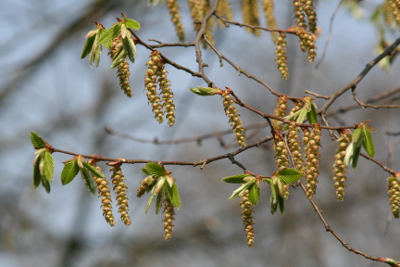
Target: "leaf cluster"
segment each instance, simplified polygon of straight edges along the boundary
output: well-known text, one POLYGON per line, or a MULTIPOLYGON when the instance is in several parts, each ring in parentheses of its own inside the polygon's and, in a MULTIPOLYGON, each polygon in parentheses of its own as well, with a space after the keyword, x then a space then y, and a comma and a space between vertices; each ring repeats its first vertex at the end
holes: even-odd
POLYGON ((155 198, 156 200, 155 212, 157 215, 161 208, 165 197, 167 197, 171 202, 173 206, 179 209, 181 205, 181 201, 177 185, 176 186, 175 179, 171 176, 171 172, 167 171, 163 165, 156 163, 152 162, 147 164, 142 169, 143 173, 150 176, 145 178, 147 186, 146 191, 149 192, 151 191, 151 195, 147 204, 145 212, 146 214, 155 198))
POLYGON ((361 151, 361 149, 363 146, 365 150, 369 156, 374 157, 375 152, 374 144, 370 133, 376 130, 371 127, 365 124, 368 122, 364 122, 359 124, 358 124, 352 135, 352 141, 346 150, 346 155, 344 161, 345 165, 351 164, 352 168, 356 168, 361 151))
POLYGON ((271 213, 274 214, 279 206, 281 213, 284 213, 284 208, 285 200, 283 187, 286 185, 297 182, 302 176, 301 172, 295 169, 291 168, 286 168, 273 173, 271 177, 267 177, 255 176, 247 174, 240 174, 226 177, 221 180, 227 183, 239 184, 243 184, 233 192, 229 199, 232 199, 242 195, 248 190, 249 194, 248 195, 249 200, 254 206, 258 203, 260 195, 260 181, 264 182, 271 190, 270 207, 271 205, 271 213))
POLYGON ((117 66, 128 57, 134 63, 136 52, 136 47, 130 29, 135 30, 140 30, 140 24, 136 21, 132 19, 128 19, 122 12, 122 19, 117 18, 118 22, 113 24, 111 28, 105 29, 102 24, 96 23, 96 29, 89 32, 81 54, 81 58, 84 58, 90 54, 90 66, 94 65, 98 66, 100 61, 100 55, 102 51, 102 46, 105 46, 108 50, 112 50, 113 46, 113 40, 118 37, 120 37, 122 41, 122 46, 119 46, 113 55, 111 68, 115 68, 117 66))

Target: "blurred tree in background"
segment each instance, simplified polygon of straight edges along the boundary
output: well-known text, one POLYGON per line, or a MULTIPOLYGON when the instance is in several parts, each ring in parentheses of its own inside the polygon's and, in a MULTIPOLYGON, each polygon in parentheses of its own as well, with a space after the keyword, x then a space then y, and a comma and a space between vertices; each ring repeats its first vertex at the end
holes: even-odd
MULTIPOLYGON (((1 57, 3 70, 0 85, 0 212, 0 266, 350 266, 400 265, 389 258, 400 260, 399 244, 398 199, 399 118, 398 113, 400 90, 397 55, 399 51, 400 2, 395 0, 335 1, 203 1, 199 0, 154 2, 138 1, 20 1, 1 2, 1 57), (32 145, 28 137, 31 130, 37 133, 49 144, 34 139, 43 153, 53 152, 55 173, 50 192, 32 187, 32 145), (114 222, 107 215, 107 191, 100 180, 86 177, 96 160, 109 182, 114 222), (97 181, 103 194, 91 196, 79 178, 63 187, 78 170, 89 180, 89 190, 97 181), (289 179, 277 170, 294 167, 305 176, 289 186, 282 180, 289 179), (151 193, 160 207, 159 215, 144 214, 151 193), (172 239, 166 214, 180 204, 180 209, 175 209, 172 239), (137 199, 136 190, 141 186, 150 186, 150 193, 137 199), (155 198, 164 190, 167 205, 165 209, 155 198), (156 181, 166 178, 162 190, 155 193, 156 181), (176 199, 173 182, 179 187, 181 204, 176 199), (284 213, 271 215, 284 204, 284 213), (117 22, 116 33, 106 30, 117 22), (123 186, 113 189, 120 182, 122 174, 125 178, 123 186), (312 161, 308 155, 320 156, 320 161, 312 161), (239 198, 227 200, 234 190, 239 198), (314 186, 315 179, 319 179, 317 191, 314 186), (100 155, 91 158, 79 155, 100 155), (318 143, 321 128, 321 148, 318 143), (285 200, 287 189, 291 195, 285 200)), ((40 158, 47 164, 50 153, 40 158)))

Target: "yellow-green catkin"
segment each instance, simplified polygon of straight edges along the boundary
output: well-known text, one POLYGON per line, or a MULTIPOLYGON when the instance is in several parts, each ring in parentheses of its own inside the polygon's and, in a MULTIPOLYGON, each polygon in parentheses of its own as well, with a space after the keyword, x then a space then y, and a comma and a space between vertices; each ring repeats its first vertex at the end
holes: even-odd
MULTIPOLYGON (((101 207, 103 211, 103 215, 105 219, 110 226, 114 226, 115 224, 115 220, 112 211, 112 203, 110 190, 109 185, 107 178, 97 177, 98 176, 93 176, 93 178, 96 183, 98 191, 98 196, 101 200, 101 207)), ((95 168, 99 173, 103 173, 100 167, 96 165, 96 160, 92 159, 91 158, 88 162, 91 166, 95 168)))
POLYGON ((164 224, 164 236, 165 240, 169 240, 172 236, 173 234, 173 230, 174 226, 173 221, 175 220, 174 215, 175 215, 174 208, 167 194, 165 196, 164 212, 164 216, 163 220, 164 224))
MULTIPOLYGON (((263 12, 266 19, 267 25, 268 28, 272 29, 276 29, 278 28, 274 11, 274 0, 262 0, 263 12)), ((278 33, 276 32, 272 32, 271 34, 274 42, 277 43, 278 33)))
MULTIPOLYGON (((188 2, 190 11, 191 13, 191 17, 194 23, 194 27, 196 31, 199 31, 201 27, 200 23, 204 18, 210 8, 210 2, 207 0, 189 0, 188 2)), ((212 44, 214 44, 214 38, 212 34, 212 30, 215 25, 214 18, 215 17, 210 17, 208 21, 206 23, 205 38, 212 44)), ((206 47, 206 44, 203 38, 202 40, 203 46, 206 47)))
POLYGON ((291 121, 288 128, 288 132, 287 139, 289 150, 292 156, 293 166, 296 169, 301 172, 302 172, 303 168, 303 161, 300 144, 300 138, 298 133, 299 131, 299 127, 297 126, 295 121, 291 121))
POLYGON ((306 194, 309 199, 312 199, 316 192, 318 180, 319 172, 319 159, 320 157, 319 148, 321 144, 321 128, 319 124, 315 124, 312 126, 313 132, 306 128, 303 129, 304 152, 306 160, 305 161, 304 169, 303 173, 306 178, 306 194))
POLYGON ((290 109, 289 115, 292 115, 302 108, 304 105, 304 101, 299 99, 294 99, 293 101, 292 99, 294 106, 291 110, 290 109))
POLYGON ((246 234, 247 243, 249 247, 253 247, 254 245, 254 229, 253 224, 254 226, 253 217, 254 219, 253 214, 254 212, 252 203, 249 200, 248 194, 249 194, 248 190, 245 190, 241 196, 240 206, 242 211, 242 213, 241 213, 244 229, 244 230, 246 234))
POLYGON ((307 50, 308 54, 308 60, 309 62, 313 62, 316 56, 316 50, 317 48, 315 44, 315 36, 311 33, 306 31, 304 28, 300 27, 296 27, 296 34, 299 38, 299 43, 301 51, 306 52, 307 50))
POLYGON ((235 134, 235 138, 236 140, 238 145, 242 147, 246 146, 245 141, 244 129, 242 125, 242 121, 240 119, 240 115, 234 104, 234 101, 232 96, 230 95, 231 91, 232 90, 228 89, 222 92, 224 110, 226 114, 229 118, 230 125, 232 129, 235 134))
POLYGON ((149 190, 150 186, 158 179, 152 176, 148 176, 143 180, 142 180, 140 185, 137 191, 137 197, 140 197, 149 190))
POLYGON ((332 179, 334 183, 335 193, 338 201, 344 201, 345 192, 347 177, 346 178, 347 170, 347 166, 344 162, 345 157, 347 148, 351 142, 351 134, 349 135, 345 132, 343 132, 338 140, 338 147, 335 154, 334 158, 333 171, 333 177, 332 179))
POLYGON ((387 191, 389 198, 390 206, 392 213, 395 218, 399 218, 400 214, 400 184, 399 180, 396 177, 392 176, 389 179, 388 177, 387 191))
POLYGON ((314 5, 312 0, 301 0, 301 1, 303 4, 304 11, 307 16, 308 22, 309 30, 311 33, 315 33, 317 29, 317 16, 314 5))
MULTIPOLYGON (((287 104, 287 97, 286 95, 282 95, 277 98, 277 100, 276 105, 274 111, 274 116, 281 118, 283 118, 286 116, 287 104)), ((283 129, 283 126, 282 128, 283 123, 281 121, 277 120, 272 120, 272 125, 275 130, 279 131, 283 129)))
MULTIPOLYGON (((125 95, 129 97, 133 97, 132 90, 132 89, 130 85, 130 75, 129 64, 127 60, 122 60, 122 61, 117 67, 117 73, 121 90, 123 90, 125 95)), ((112 60, 114 57, 120 49, 123 49, 121 36, 118 36, 112 40, 112 47, 109 54, 110 54, 112 60)))
POLYGON ((304 8, 303 1, 295 0, 292 1, 293 8, 293 12, 295 17, 295 21, 296 25, 304 29, 308 29, 307 28, 306 14, 304 8))
POLYGON ((119 206, 118 211, 120 214, 121 219, 126 225, 130 225, 131 223, 130 217, 128 213, 129 209, 129 207, 127 193, 128 188, 124 181, 126 180, 119 165, 115 166, 114 166, 109 170, 113 172, 111 178, 113 186, 113 190, 116 196, 117 206, 119 206))
POLYGON ((168 73, 164 67, 163 63, 162 66, 159 70, 159 80, 158 78, 159 87, 161 95, 161 99, 164 110, 165 116, 170 126, 173 126, 175 122, 175 107, 173 99, 174 95, 170 88, 171 84, 169 79, 167 77, 167 73, 168 73))
POLYGON ((275 158, 276 166, 279 170, 281 170, 288 167, 289 165, 289 153, 288 148, 286 144, 282 135, 277 132, 274 134, 273 149, 275 153, 274 158, 275 158))
POLYGON ((386 0, 384 4, 383 5, 383 12, 385 19, 385 20, 388 25, 389 26, 393 28, 396 27, 400 27, 400 14, 399 1, 393 0, 386 0))
POLYGON ((145 85, 146 95, 148 99, 148 103, 151 105, 154 116, 159 123, 162 123, 164 119, 163 107, 157 88, 159 68, 161 64, 162 59, 158 51, 154 50, 150 56, 150 60, 146 64, 148 67, 145 77, 145 85))
MULTIPOLYGON (((255 26, 259 26, 259 15, 258 4, 257 0, 241 0, 242 10, 243 22, 248 25, 255 26)), ((254 34, 255 36, 259 36, 262 34, 261 33, 260 29, 256 29, 248 27, 246 27, 246 30, 250 33, 254 34)))
MULTIPOLYGON (((221 17, 228 20, 233 20, 233 14, 231 6, 228 0, 220 0, 218 4, 217 10, 217 14, 221 17)), ((220 20, 218 20, 218 23, 220 27, 224 27, 226 25, 220 20)))
POLYGON ((395 0, 395 3, 398 10, 400 10, 400 0, 395 0))
POLYGON ((278 37, 276 39, 276 43, 275 62, 276 60, 277 67, 280 72, 283 79, 287 79, 289 75, 288 64, 286 54, 286 50, 287 44, 286 39, 286 35, 284 32, 280 32, 278 37))
POLYGON ((178 0, 167 0, 166 4, 167 8, 169 11, 170 17, 172 22, 175 27, 175 31, 180 41, 183 42, 185 39, 185 35, 184 28, 182 22, 180 13, 180 9, 179 5, 178 0))

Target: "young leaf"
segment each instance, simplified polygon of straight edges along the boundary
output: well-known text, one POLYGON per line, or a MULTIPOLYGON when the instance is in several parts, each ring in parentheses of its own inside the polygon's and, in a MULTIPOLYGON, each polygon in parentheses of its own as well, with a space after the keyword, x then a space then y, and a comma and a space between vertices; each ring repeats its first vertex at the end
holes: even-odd
POLYGON ((44 167, 43 172, 42 174, 44 179, 45 179, 50 183, 52 182, 54 174, 54 160, 52 154, 46 150, 42 154, 41 152, 43 163, 44 161, 44 167))
POLYGON ((109 49, 111 49, 112 45, 112 40, 120 34, 121 25, 122 24, 118 23, 114 25, 114 26, 107 30, 102 31, 98 41, 98 43, 103 45, 109 49))
POLYGON ((47 143, 36 133, 32 131, 30 134, 31 143, 35 149, 39 149, 44 148, 47 143))
POLYGON ((127 57, 127 53, 123 47, 120 47, 119 49, 114 56, 112 60, 112 64, 110 68, 112 69, 116 67, 127 57))
POLYGON ((246 190, 253 184, 255 183, 255 181, 252 181, 248 182, 244 184, 234 191, 230 197, 228 198, 231 199, 238 197, 240 195, 246 190))
POLYGON ((223 178, 222 181, 226 182, 227 183, 245 183, 244 178, 250 176, 247 174, 240 174, 236 175, 223 178))
POLYGON ((165 194, 165 189, 167 186, 165 183, 164 185, 160 191, 157 195, 156 205, 155 209, 155 213, 158 214, 162 206, 164 200, 165 194))
POLYGON ((199 95, 204 96, 214 95, 218 93, 221 93, 221 90, 219 88, 203 87, 199 86, 196 88, 190 88, 190 90, 194 93, 199 95))
POLYGON ((275 214, 276 211, 278 206, 278 198, 277 200, 278 194, 277 185, 270 183, 271 189, 270 206, 270 210, 272 215, 275 214))
POLYGON ((89 162, 83 161, 82 162, 83 164, 85 168, 86 168, 90 171, 97 177, 105 178, 106 176, 102 173, 97 171, 96 168, 95 168, 88 163, 89 162))
POLYGON ((303 108, 299 110, 300 112, 296 120, 296 123, 302 123, 304 122, 308 112, 306 108, 303 108))
POLYGON ((345 165, 349 165, 351 163, 353 154, 353 150, 354 144, 352 143, 350 143, 346 149, 346 155, 345 153, 344 163, 345 165))
POLYGON ((130 34, 129 34, 124 38, 122 40, 123 46, 125 51, 126 51, 128 56, 132 63, 134 62, 136 54, 136 47, 131 37, 130 38, 130 34))
POLYGON ((172 187, 168 186, 167 184, 166 189, 166 190, 168 197, 170 200, 173 206, 179 209, 181 204, 181 201, 177 185, 175 184, 177 183, 173 183, 172 187))
POLYGON ((47 193, 50 193, 51 189, 50 182, 43 177, 45 176, 42 176, 41 182, 43 187, 44 187, 47 193))
POLYGON ((285 209, 285 202, 284 198, 280 195, 278 197, 278 201, 281 214, 283 214, 285 209))
POLYGON ((97 189, 97 187, 94 181, 92 176, 90 175, 89 171, 85 168, 80 168, 81 175, 89 192, 93 195, 96 193, 97 189))
POLYGON ((315 106, 314 103, 310 103, 310 111, 308 111, 307 115, 307 119, 310 125, 311 124, 318 123, 317 115, 317 111, 315 106))
POLYGON ((358 147, 362 145, 362 140, 363 130, 362 128, 358 128, 356 129, 355 129, 352 135, 352 143, 354 144, 354 148, 353 148, 354 150, 358 147))
POLYGON ((126 27, 129 28, 133 29, 134 30, 140 30, 140 24, 135 20, 131 19, 127 19, 125 23, 126 27))
POLYGON ((152 194, 150 197, 148 202, 146 206, 145 213, 147 213, 149 208, 150 208, 151 205, 154 199, 157 194, 152 194))
POLYGON ((34 188, 36 188, 40 185, 42 177, 41 172, 40 174, 40 169, 39 167, 41 163, 41 154, 37 155, 33 163, 34 168, 33 173, 33 182, 34 188))
POLYGON ((99 38, 100 34, 99 32, 97 35, 96 33, 94 44, 92 47, 90 58, 90 64, 92 67, 95 63, 97 68, 99 65, 100 59, 100 55, 102 51, 102 45, 98 43, 99 38))
POLYGON ((81 55, 81 59, 85 58, 85 57, 91 53, 92 49, 93 46, 96 38, 96 34, 93 35, 89 37, 88 37, 84 45, 81 55))
POLYGON ((258 203, 260 195, 260 190, 259 186, 255 183, 253 183, 252 186, 249 187, 249 193, 248 198, 249 196, 249 201, 254 205, 256 205, 258 203))
POLYGON ((65 165, 62 171, 61 176, 61 181, 63 185, 65 185, 71 182, 79 172, 79 167, 76 159, 71 159, 64 163, 65 165))
POLYGON ((165 176, 166 175, 166 171, 165 168, 157 163, 153 162, 149 162, 151 163, 146 164, 146 166, 142 168, 142 172, 145 174, 150 175, 156 178, 161 176, 165 176))
POLYGON ((287 184, 293 183, 297 181, 302 177, 302 173, 296 169, 290 168, 286 168, 279 171, 278 172, 278 177, 281 182, 287 184))
POLYGON ((353 154, 351 158, 352 167, 354 170, 357 166, 358 159, 361 151, 361 145, 359 146, 355 146, 353 152, 353 154))
POLYGON ((375 153, 374 144, 371 135, 370 130, 366 129, 364 129, 362 139, 362 144, 364 148, 370 157, 374 157, 375 153))

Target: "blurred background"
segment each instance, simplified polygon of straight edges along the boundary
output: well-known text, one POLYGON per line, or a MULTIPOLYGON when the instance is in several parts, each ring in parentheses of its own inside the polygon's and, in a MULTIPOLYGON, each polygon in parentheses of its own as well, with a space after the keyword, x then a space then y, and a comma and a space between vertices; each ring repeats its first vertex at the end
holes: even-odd
MULTIPOLYGON (((89 194, 80 178, 63 187, 59 179, 63 163, 72 157, 55 152, 55 175, 50 195, 41 188, 33 189, 32 176, 33 149, 28 135, 34 130, 55 148, 88 155, 95 154, 113 158, 196 161, 230 152, 236 149, 232 134, 222 137, 227 147, 222 147, 216 138, 176 145, 155 145, 152 140, 173 140, 229 130, 229 125, 219 97, 199 97, 190 92, 189 87, 206 86, 205 82, 167 65, 175 97, 177 122, 173 127, 155 122, 143 89, 143 80, 150 51, 139 45, 137 58, 131 69, 131 80, 134 96, 131 100, 120 91, 115 69, 110 70, 111 61, 104 50, 99 68, 90 68, 88 59, 79 59, 86 36, 97 21, 109 28, 121 11, 142 24, 138 35, 143 40, 156 39, 166 43, 178 42, 165 5, 149 6, 146 1, 96 1, 2 0, 0 4, 0 69, 0 266, 14 267, 23 266, 280 266, 383 266, 348 251, 327 232, 300 188, 292 189, 284 215, 271 215, 269 209, 269 191, 263 188, 259 204, 255 208, 255 247, 251 249, 247 246, 240 215, 239 199, 227 200, 236 186, 220 182, 223 177, 241 173, 241 169, 227 160, 213 162, 204 168, 185 166, 167 166, 177 181, 182 200, 182 208, 177 212, 173 239, 167 242, 163 239, 162 214, 154 215, 153 209, 144 215, 148 195, 138 199, 136 191, 145 175, 140 172, 143 165, 122 165, 127 180, 132 226, 126 226, 117 218, 117 225, 111 228, 103 218, 99 199, 89 194), (108 134, 104 127, 151 142, 138 142, 108 134)), ((340 1, 318 1, 318 22, 322 32, 318 40, 318 56, 315 64, 308 63, 307 56, 299 51, 297 37, 288 36, 289 80, 282 80, 274 62, 275 46, 266 32, 259 39, 234 26, 215 31, 216 48, 248 72, 264 81, 278 92, 302 98, 306 89, 322 95, 332 94, 353 80, 376 55, 375 47, 379 39, 379 32, 368 20, 380 1, 346 1, 355 6, 351 11, 344 6, 336 13, 330 33, 330 21, 340 1), (321 62, 323 47, 330 37, 329 45, 321 62)), ((391 219, 386 188, 388 174, 372 162, 361 158, 357 170, 349 170, 346 199, 342 204, 336 201, 330 174, 337 142, 332 142, 329 135, 324 135, 321 153, 321 174, 317 194, 314 199, 331 227, 352 247, 377 257, 388 257, 400 260, 400 221, 391 219)), ((386 132, 400 132, 398 110, 356 108, 329 118, 332 126, 351 125, 370 119, 370 125, 379 131, 373 135, 376 146, 376 159, 394 169, 399 169, 399 138, 386 132)), ((207 75, 219 88, 230 87, 243 101, 264 112, 273 113, 276 99, 266 88, 238 73, 226 63, 221 69, 215 53, 203 51, 207 75)), ((398 75, 400 64, 397 60, 390 73, 375 67, 357 87, 358 96, 362 101, 400 86, 398 75)), ((275 169, 271 143, 239 153, 236 159, 256 173, 270 175, 275 169)), ((194 48, 161 48, 162 53, 176 63, 197 71, 194 48)), ((290 1, 274 1, 279 28, 288 28, 294 23, 290 1)), ((194 39, 187 3, 180 1, 188 43, 194 39)), ((264 122, 261 118, 240 108, 244 126, 264 122)), ((330 110, 347 107, 355 104, 349 92, 339 98, 330 110)), ((269 128, 259 128, 248 144, 270 134, 269 128)), ((235 12, 235 19, 241 21, 239 1, 231 1, 235 12)), ((399 93, 386 100, 385 104, 399 104, 399 93)), ((388 33, 388 40, 394 40, 399 30, 388 33)), ((109 175, 107 166, 101 165, 105 174, 109 175)), ((317 99, 320 108, 324 102, 317 99)))

